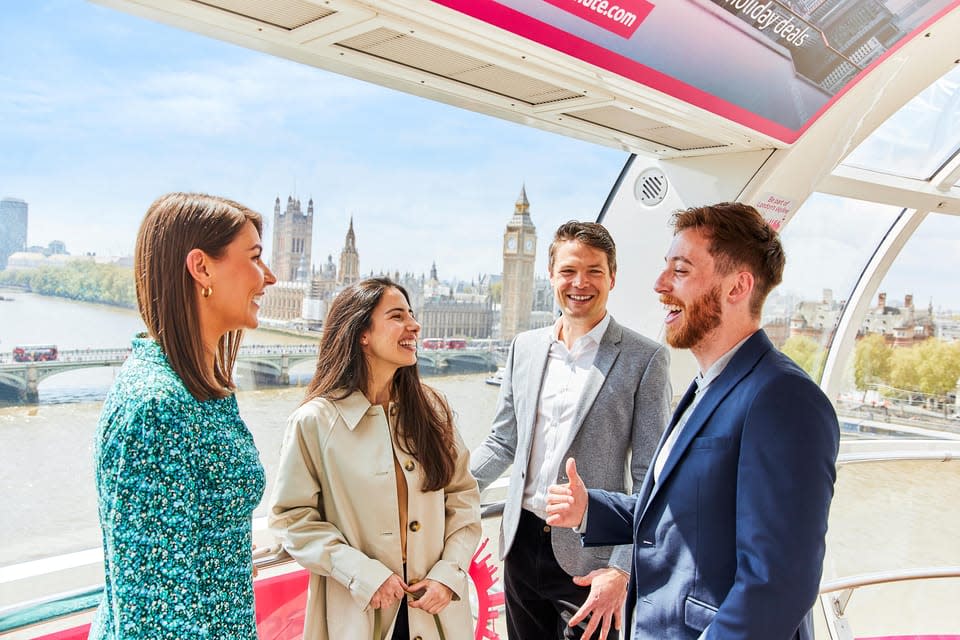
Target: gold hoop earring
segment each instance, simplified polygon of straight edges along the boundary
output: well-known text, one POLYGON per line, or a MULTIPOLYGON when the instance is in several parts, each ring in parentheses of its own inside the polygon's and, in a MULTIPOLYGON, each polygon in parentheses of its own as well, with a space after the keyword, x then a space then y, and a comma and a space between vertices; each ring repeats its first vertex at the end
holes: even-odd
POLYGON ((201 289, 201 293, 204 298, 208 298, 212 295, 213 291, 212 286, 208 286, 201 289))

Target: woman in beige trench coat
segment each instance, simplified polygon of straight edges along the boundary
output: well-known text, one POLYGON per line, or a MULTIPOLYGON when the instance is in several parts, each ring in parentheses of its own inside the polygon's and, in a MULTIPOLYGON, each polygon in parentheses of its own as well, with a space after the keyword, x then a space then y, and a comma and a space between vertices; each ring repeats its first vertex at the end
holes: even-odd
POLYGON ((412 315, 406 290, 387 279, 367 279, 341 292, 332 303, 324 330, 316 374, 309 386, 304 403, 290 416, 283 444, 280 465, 269 508, 269 523, 290 555, 311 572, 304 640, 366 640, 374 637, 375 615, 382 621, 378 640, 438 640, 437 619, 448 640, 473 638, 468 592, 468 567, 480 536, 479 491, 468 469, 469 454, 454 427, 452 414, 442 395, 419 381, 416 364, 416 345, 420 327, 412 315))

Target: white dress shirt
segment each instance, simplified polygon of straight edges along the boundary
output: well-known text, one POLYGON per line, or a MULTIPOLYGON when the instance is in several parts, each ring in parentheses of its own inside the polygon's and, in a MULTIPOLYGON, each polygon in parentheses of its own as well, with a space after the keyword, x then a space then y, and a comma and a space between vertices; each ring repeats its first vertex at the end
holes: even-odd
POLYGON ((565 452, 561 447, 574 427, 573 421, 590 372, 599 349, 600 342, 610 322, 610 315, 606 314, 602 320, 586 334, 577 339, 569 350, 559 336, 562 318, 555 324, 539 398, 536 422, 534 427, 522 504, 523 508, 545 519, 546 496, 548 487, 556 482, 560 470, 565 462, 562 458, 565 452))

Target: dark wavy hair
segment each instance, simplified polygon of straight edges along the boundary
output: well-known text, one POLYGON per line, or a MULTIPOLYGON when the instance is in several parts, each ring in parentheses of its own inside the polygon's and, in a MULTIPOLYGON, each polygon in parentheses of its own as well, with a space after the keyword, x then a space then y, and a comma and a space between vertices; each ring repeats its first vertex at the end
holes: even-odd
MULTIPOLYGON (((370 374, 368 364, 360 343, 361 334, 370 327, 373 312, 387 289, 393 288, 401 292, 409 305, 409 295, 405 289, 388 278, 370 278, 350 286, 339 293, 332 302, 324 325, 315 375, 308 386, 304 403, 316 398, 340 400, 357 391, 366 392, 370 374)), ((397 407, 397 440, 402 450, 419 461, 423 470, 423 491, 440 490, 451 481, 455 470, 456 450, 452 412, 440 393, 420 381, 417 365, 398 368, 392 382, 391 399, 397 407)))
POLYGON ((259 235, 262 230, 261 215, 230 199, 198 193, 170 193, 160 197, 151 204, 139 228, 134 255, 134 273, 138 308, 151 337, 159 343, 171 367, 191 394, 200 401, 229 395, 235 387, 232 374, 243 330, 230 331, 220 337, 211 378, 204 364, 204 349, 201 336, 196 284, 186 265, 187 254, 194 249, 200 249, 213 258, 220 258, 248 221, 253 223, 259 235))
POLYGON ((744 268, 753 274, 755 282, 754 290, 750 302, 751 315, 759 318, 766 298, 772 289, 781 283, 786 260, 785 254, 778 234, 754 207, 736 202, 725 202, 707 206, 694 207, 674 213, 671 222, 675 234, 687 229, 701 230, 710 240, 709 252, 715 261, 716 270, 724 276, 739 268, 744 268))

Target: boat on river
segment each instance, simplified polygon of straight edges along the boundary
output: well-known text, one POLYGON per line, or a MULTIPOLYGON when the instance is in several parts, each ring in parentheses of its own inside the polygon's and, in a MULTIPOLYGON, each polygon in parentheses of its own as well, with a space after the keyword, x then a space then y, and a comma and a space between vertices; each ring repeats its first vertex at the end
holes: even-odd
POLYGON ((501 367, 495 373, 488 377, 484 381, 485 383, 491 385, 499 386, 502 384, 503 378, 505 372, 505 368, 501 367))

